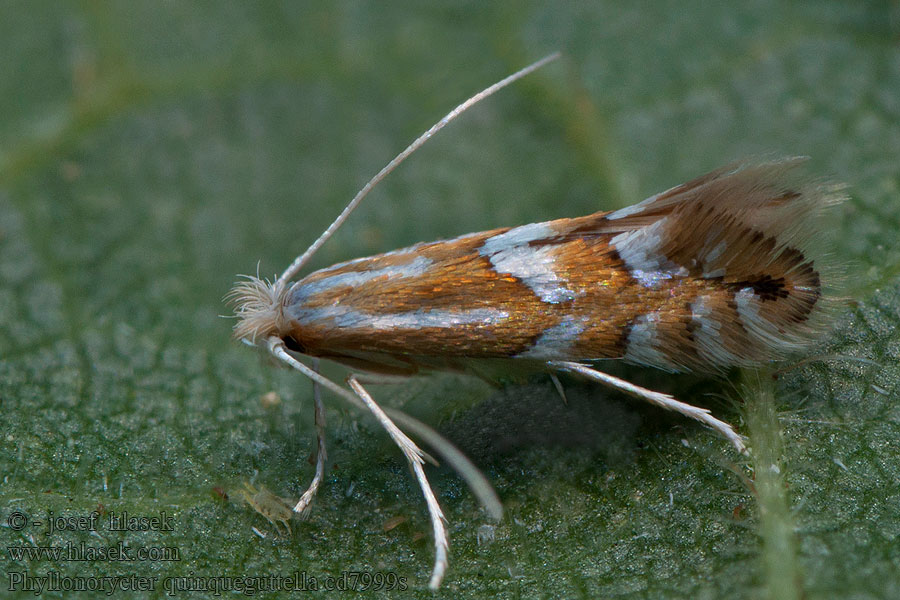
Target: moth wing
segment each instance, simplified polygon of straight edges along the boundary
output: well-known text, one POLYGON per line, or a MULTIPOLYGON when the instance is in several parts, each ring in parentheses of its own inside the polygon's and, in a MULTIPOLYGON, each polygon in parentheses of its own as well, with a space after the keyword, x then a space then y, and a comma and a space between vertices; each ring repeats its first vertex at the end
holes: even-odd
POLYGON ((694 326, 714 323, 715 330, 725 336, 726 327, 736 337, 745 338, 747 346, 739 352, 717 353, 721 365, 760 362, 750 357, 776 357, 807 346, 821 325, 821 319, 810 319, 830 305, 822 296, 823 273, 832 270, 816 255, 811 242, 821 231, 818 214, 842 200, 841 187, 811 180, 801 168, 806 159, 797 157, 771 161, 740 163, 724 167, 625 208, 608 213, 599 213, 577 223, 563 236, 609 236, 609 243, 635 278, 649 287, 660 278, 678 277, 716 281, 726 294, 715 304, 692 304, 694 326))

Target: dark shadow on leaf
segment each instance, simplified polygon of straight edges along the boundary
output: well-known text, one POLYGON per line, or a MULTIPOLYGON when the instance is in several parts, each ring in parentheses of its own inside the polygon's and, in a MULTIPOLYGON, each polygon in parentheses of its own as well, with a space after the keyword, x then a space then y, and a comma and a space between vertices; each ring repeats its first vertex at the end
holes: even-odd
POLYGON ((637 447, 635 436, 641 419, 635 412, 627 410, 620 402, 607 401, 594 386, 566 388, 566 403, 549 383, 509 386, 497 392, 442 428, 443 432, 479 465, 486 466, 495 459, 529 449, 558 447, 579 449, 585 452, 599 454, 603 460, 612 463, 630 462, 637 447))

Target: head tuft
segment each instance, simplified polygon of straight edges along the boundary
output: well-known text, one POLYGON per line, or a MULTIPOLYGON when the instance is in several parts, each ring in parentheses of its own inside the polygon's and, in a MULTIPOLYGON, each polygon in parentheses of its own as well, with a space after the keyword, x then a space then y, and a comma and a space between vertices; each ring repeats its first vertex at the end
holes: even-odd
POLYGON ((283 281, 277 280, 273 282, 252 276, 243 276, 246 280, 238 282, 226 296, 227 302, 234 307, 234 312, 239 321, 235 326, 233 334, 236 339, 245 340, 253 344, 272 336, 281 336, 287 329, 287 322, 284 316, 283 304, 287 294, 287 288, 283 281))

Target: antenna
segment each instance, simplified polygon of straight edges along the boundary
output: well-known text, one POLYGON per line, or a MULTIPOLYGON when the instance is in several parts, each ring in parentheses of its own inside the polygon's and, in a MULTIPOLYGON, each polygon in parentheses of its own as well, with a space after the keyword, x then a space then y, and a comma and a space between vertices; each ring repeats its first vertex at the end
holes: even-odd
POLYGON ((408 157, 425 143, 436 133, 472 106, 510 84, 540 68, 546 64, 558 58, 562 55, 558 52, 547 56, 528 66, 510 75, 471 97, 456 107, 415 140, 384 167, 365 184, 340 214, 303 254, 297 257, 278 279, 276 283, 287 284, 319 249, 336 231, 374 187, 408 157))

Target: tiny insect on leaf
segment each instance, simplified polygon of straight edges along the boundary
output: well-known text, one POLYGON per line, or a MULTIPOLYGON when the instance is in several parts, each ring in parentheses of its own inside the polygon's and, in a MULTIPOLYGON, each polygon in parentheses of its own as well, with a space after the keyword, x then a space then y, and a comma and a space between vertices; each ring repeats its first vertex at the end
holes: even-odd
POLYGON ((507 360, 530 365, 549 374, 568 373, 596 381, 634 397, 698 421, 718 432, 740 453, 747 453, 743 438, 729 425, 705 410, 597 370, 600 361, 619 360, 674 372, 721 372, 733 366, 759 366, 808 348, 817 341, 832 303, 826 291, 829 268, 810 248, 821 212, 841 200, 840 188, 805 177, 802 157, 731 164, 620 210, 485 231, 413 246, 328 267, 292 281, 307 262, 374 186, 430 137, 473 104, 550 61, 555 54, 517 72, 464 102, 427 131, 368 182, 329 228, 273 282, 246 276, 228 295, 238 317, 234 337, 262 348, 314 381, 317 446, 316 476, 293 511, 305 513, 322 480, 325 460, 324 409, 319 387, 328 389, 375 416, 407 458, 428 504, 436 555, 429 587, 438 588, 447 568, 449 544, 443 514, 423 469, 427 456, 403 430, 423 440, 464 477, 490 513, 500 518, 501 506, 487 479, 451 443, 422 423, 398 411, 382 409, 362 385, 371 378, 404 377, 434 370, 465 371, 473 362, 507 360), (350 367, 346 388, 318 373, 319 358, 350 367), (311 367, 297 359, 300 355, 312 358, 311 367))

